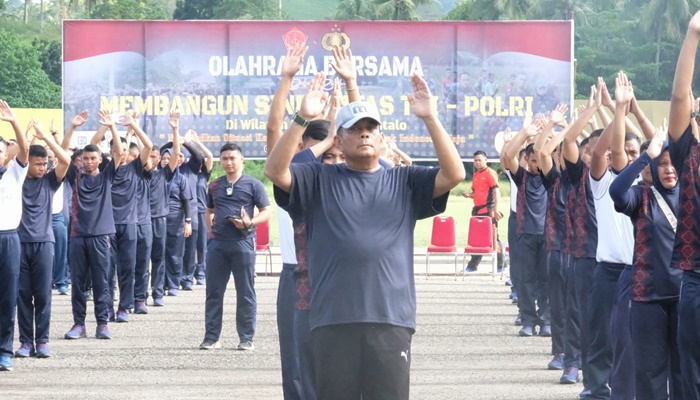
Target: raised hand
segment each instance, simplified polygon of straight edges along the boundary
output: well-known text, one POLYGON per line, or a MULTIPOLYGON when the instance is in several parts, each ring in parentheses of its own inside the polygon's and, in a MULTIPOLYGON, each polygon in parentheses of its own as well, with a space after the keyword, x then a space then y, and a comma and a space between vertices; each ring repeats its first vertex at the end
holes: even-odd
POLYGON ((16 122, 16 117, 13 110, 12 109, 5 101, 1 100, 0 101, 0 120, 7 122, 13 123, 16 122))
POLYGON ((194 143, 201 143, 198 137, 198 136, 197 132, 193 130, 189 130, 188 132, 190 135, 191 141, 194 143))
POLYGON ((110 113, 105 110, 100 110, 98 113, 99 121, 100 119, 100 124, 104 126, 111 127, 115 125, 115 122, 114 122, 110 113))
POLYGON ((616 103, 612 99, 605 83, 600 76, 598 79, 598 89, 601 95, 601 104, 609 108, 610 109, 614 109, 616 103))
POLYGON ((127 111, 124 113, 123 121, 119 124, 124 126, 133 127, 136 123, 131 112, 127 111))
POLYGON ((76 115, 71 121, 71 126, 76 127, 83 125, 85 123, 89 116, 88 112, 85 110, 76 115))
POLYGON ((346 82, 349 80, 355 79, 357 75, 354 62, 352 58, 352 53, 349 47, 346 51, 343 47, 335 46, 332 51, 334 57, 334 61, 331 65, 338 75, 342 77, 346 82))
POLYGON ((177 130, 179 127, 179 113, 173 112, 171 112, 168 120, 169 124, 173 130, 177 130))
POLYGON ((408 100, 411 107, 412 111, 416 117, 423 119, 431 117, 436 117, 437 113, 436 107, 434 107, 432 96, 426 82, 418 73, 414 72, 411 78, 413 89, 413 94, 408 94, 408 100))
POLYGON ((30 121, 25 131, 25 137, 27 141, 31 143, 32 139, 32 130, 34 129, 35 121, 34 119, 30 119, 30 121))
POLYGON ((646 152, 653 159, 660 155, 663 148, 663 143, 667 138, 668 135, 666 130, 661 126, 657 128, 656 133, 650 142, 646 152))
POLYGON ((340 87, 340 82, 337 77, 334 81, 334 90, 329 100, 326 114, 325 118, 330 122, 328 134, 335 136, 337 130, 335 125, 335 121, 338 110, 343 107, 342 100, 342 95, 340 87))
POLYGON ((304 43, 299 43, 287 49, 287 53, 283 62, 281 70, 281 75, 286 76, 292 78, 296 75, 303 65, 304 57, 309 48, 304 41, 304 43))
POLYGON ((631 102, 634 97, 634 93, 632 84, 629 80, 624 72, 620 71, 616 79, 615 98, 616 105, 622 107, 629 107, 631 102))
POLYGON ((184 137, 184 141, 187 143, 189 143, 193 141, 193 132, 195 131, 189 130, 185 133, 184 137))
POLYGON ((508 143, 512 140, 513 136, 512 132, 509 127, 504 130, 503 136, 504 144, 508 143))
POLYGON ((538 117, 529 124, 523 126, 522 132, 524 132, 527 138, 531 138, 535 136, 539 133, 540 129, 540 128, 538 124, 539 119, 538 117))
POLYGON ((322 114, 326 103, 328 99, 328 95, 324 91, 325 75, 322 71, 313 78, 308 87, 308 89, 302 100, 298 115, 305 119, 310 120, 322 114))
POLYGON ((32 120, 32 123, 30 123, 30 126, 32 126, 34 131, 34 135, 37 139, 45 141, 47 140, 47 138, 40 122, 37 118, 36 120, 32 120))
POLYGON ((548 117, 549 121, 550 121, 556 125, 558 125, 565 121, 565 114, 566 114, 568 110, 568 106, 564 104, 559 104, 555 109, 550 112, 548 117))

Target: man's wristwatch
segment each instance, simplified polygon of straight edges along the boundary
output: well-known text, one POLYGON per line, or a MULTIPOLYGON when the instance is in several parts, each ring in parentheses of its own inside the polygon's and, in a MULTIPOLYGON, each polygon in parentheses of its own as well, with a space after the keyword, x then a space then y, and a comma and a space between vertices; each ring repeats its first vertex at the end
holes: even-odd
POLYGON ((306 120, 298 115, 298 112, 296 112, 292 117, 292 121, 300 125, 305 128, 309 125, 310 121, 308 120, 306 120))
POLYGON ((190 223, 192 222, 191 218, 186 218, 185 221, 185 223, 190 223))

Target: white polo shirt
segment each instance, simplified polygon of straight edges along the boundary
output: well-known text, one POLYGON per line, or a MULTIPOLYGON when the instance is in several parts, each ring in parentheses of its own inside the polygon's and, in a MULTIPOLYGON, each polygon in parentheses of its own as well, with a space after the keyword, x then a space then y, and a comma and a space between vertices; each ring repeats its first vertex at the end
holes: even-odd
POLYGON ((634 232, 633 225, 629 217, 616 211, 612 200, 609 193, 609 188, 614 179, 618 176, 608 169, 599 181, 594 180, 589 173, 589 181, 595 204, 598 233, 598 241, 596 259, 599 262, 617 263, 621 264, 632 265, 633 261, 634 237, 634 232))
POLYGON ((17 229, 20 223, 22 212, 22 187, 28 171, 28 163, 23 166, 15 159, 0 180, 0 210, 2 210, 2 215, 0 218, 0 231, 4 231, 17 229))
POLYGON ((518 189, 517 185, 515 184, 512 178, 511 174, 509 170, 505 170, 505 172, 510 182, 510 209, 512 213, 516 213, 517 207, 516 209, 516 205, 518 189))
POLYGON ((64 194, 64 183, 62 183, 59 187, 57 191, 54 193, 52 207, 52 215, 63 212, 64 194))
POLYGON ((292 221, 288 213, 280 207, 278 205, 277 210, 281 255, 283 263, 297 265, 295 244, 294 241, 294 234, 292 221))

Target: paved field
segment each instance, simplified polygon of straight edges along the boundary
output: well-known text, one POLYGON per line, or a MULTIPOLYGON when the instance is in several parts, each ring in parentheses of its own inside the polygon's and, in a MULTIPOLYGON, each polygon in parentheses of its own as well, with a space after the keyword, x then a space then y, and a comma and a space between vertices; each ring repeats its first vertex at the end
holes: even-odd
MULTIPOLYGON (((168 297, 164 308, 150 308, 150 315, 131 315, 131 322, 124 324, 110 324, 114 339, 108 341, 94 340, 94 318, 89 313, 88 332, 92 338, 75 341, 62 340, 63 333, 71 327, 70 296, 54 295, 51 342, 53 357, 49 359, 15 359, 15 371, 0 374, 0 399, 57 398, 172 398, 282 399, 275 309, 278 277, 259 276, 256 281, 258 297, 258 320, 255 352, 247 353, 234 350, 238 342, 235 332, 235 293, 230 282, 224 320, 223 349, 203 352, 197 349, 203 337, 204 288, 200 286, 193 292, 183 292, 177 297, 168 297)), ((560 372, 546 370, 550 349, 549 338, 518 338, 513 323, 517 308, 508 301, 509 289, 498 279, 494 281, 485 276, 468 276, 465 281, 443 276, 416 276, 418 300, 418 327, 412 346, 413 358, 410 395, 414 399, 538 399, 576 399, 582 388, 580 384, 571 386, 557 384, 560 372)), ((453 269, 453 264, 445 263, 433 267, 433 271, 445 273, 453 269)), ((416 257, 416 273, 424 272, 423 257, 416 257)), ((488 269, 485 259, 480 269, 488 269)))

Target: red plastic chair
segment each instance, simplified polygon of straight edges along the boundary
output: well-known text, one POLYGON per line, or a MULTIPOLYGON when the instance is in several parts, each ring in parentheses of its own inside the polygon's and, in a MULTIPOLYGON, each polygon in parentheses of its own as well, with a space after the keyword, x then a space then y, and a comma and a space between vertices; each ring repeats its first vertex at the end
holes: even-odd
POLYGON ((467 255, 486 255, 491 254, 492 258, 492 279, 495 279, 497 268, 497 248, 495 245, 495 239, 493 223, 490 217, 478 216, 472 216, 470 220, 467 245, 464 250, 463 262, 462 267, 464 272, 467 255))
POLYGON ((426 259, 426 280, 430 273, 430 264, 429 262, 431 254, 438 254, 445 255, 449 254, 454 256, 455 272, 457 269, 457 259, 458 255, 456 243, 455 226, 455 222, 453 217, 444 217, 436 216, 433 220, 433 224, 431 238, 431 243, 427 250, 426 259))
POLYGON ((261 253, 265 254, 265 274, 268 275, 267 268, 269 259, 270 268, 270 272, 272 272, 272 257, 270 245, 269 232, 269 220, 256 226, 256 254, 261 253))

